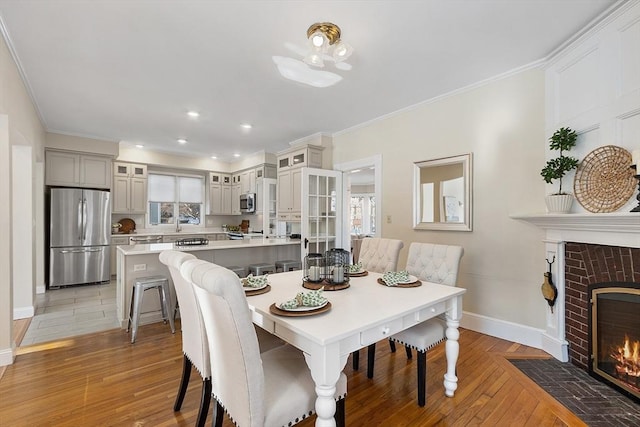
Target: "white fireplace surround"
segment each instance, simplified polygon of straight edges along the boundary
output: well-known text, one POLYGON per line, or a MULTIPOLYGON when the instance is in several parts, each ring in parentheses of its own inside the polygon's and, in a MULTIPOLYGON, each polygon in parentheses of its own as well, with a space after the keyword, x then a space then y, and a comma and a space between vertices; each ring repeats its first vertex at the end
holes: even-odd
POLYGON ((545 257, 550 260, 555 256, 555 261, 552 267, 552 274, 558 291, 558 295, 553 312, 548 311, 545 331, 542 337, 542 349, 561 361, 565 362, 569 361, 568 352, 568 344, 565 335, 565 242, 572 242, 624 247, 640 248, 640 213, 618 212, 597 214, 588 213, 564 214, 513 215, 512 218, 528 222, 546 230, 545 245, 545 257))

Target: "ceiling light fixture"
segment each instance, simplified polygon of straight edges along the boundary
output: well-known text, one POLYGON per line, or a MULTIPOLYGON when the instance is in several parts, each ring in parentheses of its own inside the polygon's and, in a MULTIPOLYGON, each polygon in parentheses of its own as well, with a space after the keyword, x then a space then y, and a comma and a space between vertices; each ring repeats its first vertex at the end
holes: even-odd
POLYGON ((189 117, 193 118, 197 118, 201 115, 196 111, 188 111, 187 114, 189 117))
POLYGON ((217 156, 211 156, 211 159, 217 159, 217 156))
POLYGON ((136 147, 140 149, 144 148, 144 145, 140 144, 136 144, 136 147))
POLYGON ((250 130, 252 129, 252 125, 249 123, 243 123, 239 126, 245 130, 250 130))
POLYGON ((304 59, 304 62, 315 67, 324 67, 324 60, 323 56, 327 55, 331 55, 336 64, 345 60, 352 54, 353 50, 352 46, 340 39, 341 31, 337 25, 329 22, 322 23, 315 23, 310 26, 307 31, 307 35, 309 42, 309 52, 304 59))
POLYGON ((237 158, 240 157, 240 154, 236 153, 232 155, 237 158))
POLYGON ((187 140, 184 138, 179 138, 177 141, 178 143, 183 145, 187 143, 187 140))

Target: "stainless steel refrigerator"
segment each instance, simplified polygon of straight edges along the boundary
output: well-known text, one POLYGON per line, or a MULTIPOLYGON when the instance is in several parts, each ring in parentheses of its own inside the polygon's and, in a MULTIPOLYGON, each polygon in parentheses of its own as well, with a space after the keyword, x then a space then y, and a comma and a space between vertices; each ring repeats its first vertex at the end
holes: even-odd
POLYGON ((69 188, 52 188, 50 192, 49 275, 49 288, 57 288, 61 286, 109 281, 110 277, 110 198, 110 193, 106 191, 69 188))

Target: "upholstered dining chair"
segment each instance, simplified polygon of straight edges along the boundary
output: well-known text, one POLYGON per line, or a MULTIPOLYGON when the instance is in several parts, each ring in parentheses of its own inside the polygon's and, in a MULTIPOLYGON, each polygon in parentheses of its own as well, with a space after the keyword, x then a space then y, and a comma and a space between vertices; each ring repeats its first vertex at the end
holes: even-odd
MULTIPOLYGON (((464 252, 463 248, 459 246, 413 242, 410 246, 407 260, 406 271, 422 280, 456 287, 460 261, 464 252)), ((441 342, 445 340, 446 321, 445 316, 441 315, 423 322, 390 337, 391 350, 395 351, 394 341, 405 346, 408 358, 411 358, 411 349, 415 349, 417 353, 417 370, 418 406, 424 406, 426 399, 426 352, 441 342)))
MULTIPOLYGON (((196 426, 200 427, 205 425, 210 403, 211 393, 211 378, 209 349, 203 321, 200 315, 194 291, 191 284, 182 277, 180 270, 183 263, 189 260, 196 260, 195 256, 184 252, 169 250, 160 253, 159 258, 161 262, 167 266, 173 281, 180 313, 182 334, 183 368, 180 384, 174 405, 174 411, 180 411, 188 386, 193 365, 202 377, 202 390, 199 410, 196 422, 196 426)), ((262 330, 260 344, 263 351, 284 344, 280 339, 262 330)), ((207 263, 208 269, 221 268, 215 264, 207 263)))
MULTIPOLYGON (((316 396, 315 385, 302 353, 290 345, 281 346, 261 354, 247 301, 236 274, 225 268, 210 268, 200 260, 192 260, 184 263, 181 268, 181 275, 192 283, 204 323, 210 351, 212 394, 217 403, 214 412, 214 426, 222 427, 224 410, 236 426, 289 426, 301 421, 314 412, 316 396)), ((346 376, 342 372, 336 387, 335 397, 337 401, 336 424, 344 427, 344 398, 346 394, 346 376)))
MULTIPOLYGON (((358 261, 365 270, 373 272, 383 273, 396 270, 400 251, 403 248, 404 244, 401 240, 384 238, 364 238, 361 243, 358 261)), ((373 374, 373 360, 375 356, 375 343, 368 346, 367 352, 368 356, 368 365, 367 374, 368 378, 372 378, 373 374)), ((352 365, 354 370, 359 369, 359 351, 352 352, 352 365)))

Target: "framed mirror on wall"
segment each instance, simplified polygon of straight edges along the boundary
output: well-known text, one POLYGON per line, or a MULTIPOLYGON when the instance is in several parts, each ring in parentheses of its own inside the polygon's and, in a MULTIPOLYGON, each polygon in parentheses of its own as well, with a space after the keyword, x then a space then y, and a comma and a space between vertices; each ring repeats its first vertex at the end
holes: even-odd
POLYGON ((470 153, 461 155, 417 162, 414 163, 413 220, 413 228, 417 230, 433 230, 472 231, 472 155, 470 153))

